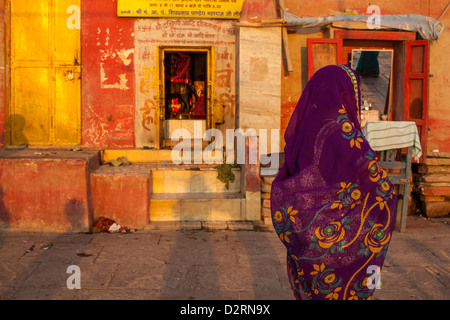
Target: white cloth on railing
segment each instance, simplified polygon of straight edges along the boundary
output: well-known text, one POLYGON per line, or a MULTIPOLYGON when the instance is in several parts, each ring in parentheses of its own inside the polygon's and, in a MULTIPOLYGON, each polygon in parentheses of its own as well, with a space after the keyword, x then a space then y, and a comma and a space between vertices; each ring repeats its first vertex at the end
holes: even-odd
POLYGON ((362 132, 372 149, 377 151, 389 150, 413 146, 413 157, 416 161, 422 156, 422 149, 418 132, 415 122, 409 121, 369 121, 365 125, 362 132))

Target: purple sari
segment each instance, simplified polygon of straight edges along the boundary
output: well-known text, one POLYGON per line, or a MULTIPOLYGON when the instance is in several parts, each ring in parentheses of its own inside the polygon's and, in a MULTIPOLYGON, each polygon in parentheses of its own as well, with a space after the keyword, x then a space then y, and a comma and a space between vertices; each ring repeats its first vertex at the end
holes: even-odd
POLYGON ((292 115, 285 134, 285 162, 272 185, 271 194, 271 205, 273 225, 280 239, 287 248, 287 272, 295 299, 370 299, 375 289, 375 284, 384 261, 394 226, 397 198, 386 172, 379 166, 375 154, 361 132, 360 120, 361 100, 359 81, 354 71, 345 65, 325 67, 317 71, 308 83, 292 115))

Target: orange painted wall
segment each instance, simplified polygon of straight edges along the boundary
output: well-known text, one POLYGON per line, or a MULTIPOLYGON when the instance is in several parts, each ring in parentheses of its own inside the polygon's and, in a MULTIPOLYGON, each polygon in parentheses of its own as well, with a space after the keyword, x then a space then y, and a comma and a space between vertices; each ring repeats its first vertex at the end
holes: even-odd
MULTIPOLYGON (((429 115, 428 150, 438 150, 442 152, 450 152, 450 114, 448 105, 450 100, 450 61, 447 56, 450 49, 450 8, 439 21, 448 27, 441 34, 440 39, 430 44, 430 70, 429 93, 429 115)), ((320 38, 325 36, 318 30, 303 30, 289 36, 290 51, 293 61, 295 70, 288 75, 284 74, 282 78, 282 112, 281 129, 286 127, 293 109, 307 81, 306 74, 307 59, 306 50, 306 38, 320 38)), ((326 16, 335 12, 342 12, 346 9, 356 10, 358 14, 365 14, 368 3, 362 1, 350 0, 334 1, 336 0, 308 1, 285 0, 285 7, 289 9, 289 12, 300 17, 311 17, 326 16)), ((376 3, 381 9, 381 14, 418 14, 438 18, 447 5, 448 0, 420 0, 416 1, 402 0, 395 1, 381 0, 376 3)), ((283 147, 284 141, 280 143, 283 147)))
MULTIPOLYGON (((6 25, 2 22, 0 25, 0 148, 4 147, 5 137, 5 105, 6 107, 5 100, 5 69, 6 65, 5 56, 5 29, 6 25)), ((0 21, 5 21, 5 0, 0 0, 0 21)))
MULTIPOLYGON (((450 8, 440 20, 446 27, 439 40, 430 44, 430 73, 432 77, 430 81, 429 114, 429 125, 428 138, 429 150, 437 149, 441 152, 450 152, 450 68, 450 61, 448 54, 450 51, 450 8)), ((438 17, 446 5, 447 0, 432 1, 431 12, 431 17, 438 17)))

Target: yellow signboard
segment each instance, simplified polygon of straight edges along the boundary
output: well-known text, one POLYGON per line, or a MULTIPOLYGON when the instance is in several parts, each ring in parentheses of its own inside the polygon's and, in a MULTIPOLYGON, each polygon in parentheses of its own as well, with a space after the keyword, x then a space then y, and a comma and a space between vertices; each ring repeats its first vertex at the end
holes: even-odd
POLYGON ((239 19, 241 12, 244 0, 118 0, 118 17, 146 17, 191 18, 227 19, 239 19))

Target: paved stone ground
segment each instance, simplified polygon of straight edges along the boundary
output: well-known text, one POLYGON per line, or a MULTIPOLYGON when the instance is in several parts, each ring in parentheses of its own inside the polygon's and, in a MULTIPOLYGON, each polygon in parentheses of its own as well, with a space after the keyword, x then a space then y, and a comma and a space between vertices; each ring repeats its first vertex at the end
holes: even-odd
MULTIPOLYGON (((4 231, 0 232, 0 299, 23 300, 39 299, 44 300, 72 299, 77 300, 145 299, 150 300, 243 300, 293 300, 285 271, 285 250, 271 227, 245 231, 219 230, 146 230, 128 234, 57 234, 4 231), (67 268, 71 265, 78 265, 81 271, 81 289, 71 290, 67 288, 67 268), (53 244, 47 250, 43 250, 47 244, 53 244)), ((374 299, 382 300, 395 299, 418 300, 446 299, 450 298, 450 259, 449 218, 427 219, 415 216, 408 216, 407 233, 394 233, 381 278, 381 288, 375 292, 374 299)))

